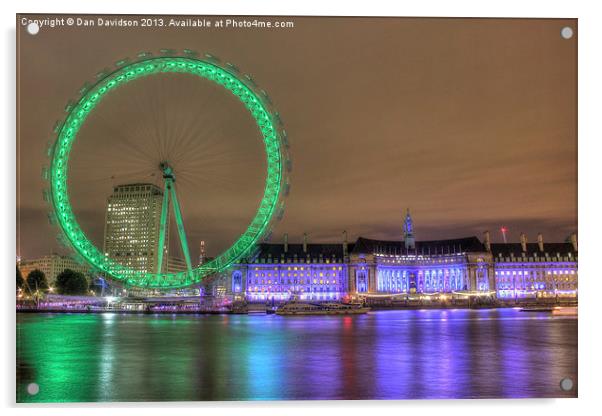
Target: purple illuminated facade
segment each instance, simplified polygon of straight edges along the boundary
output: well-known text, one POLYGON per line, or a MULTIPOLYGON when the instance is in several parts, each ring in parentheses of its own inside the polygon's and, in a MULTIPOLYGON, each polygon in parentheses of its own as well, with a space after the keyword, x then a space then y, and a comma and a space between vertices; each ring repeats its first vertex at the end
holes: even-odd
POLYGON ((303 244, 288 244, 286 235, 284 244, 261 244, 259 253, 248 263, 238 265, 231 272, 231 291, 234 296, 241 296, 250 301, 264 301, 269 300, 280 301, 289 299, 293 293, 302 300, 331 301, 342 299, 349 291, 348 277, 350 268, 347 244, 308 244, 305 236, 303 244))
POLYGON ((526 236, 521 235, 521 244, 491 244, 495 274, 497 297, 501 299, 535 298, 540 297, 546 298, 577 297, 578 291, 578 278, 577 245, 576 236, 572 234, 568 243, 543 243, 543 237, 539 234, 537 243, 527 243, 526 236))
MULTIPOLYGON (((295 293, 300 299, 324 301, 333 300, 340 300, 347 292, 347 266, 342 263, 328 263, 318 264, 304 263, 266 264, 249 264, 243 279, 245 280, 244 289, 245 297, 251 301, 263 301, 273 299, 278 301, 290 299, 291 293, 295 293)), ((243 293, 243 287, 233 286, 233 294, 243 293)))
POLYGON ((544 243, 540 234, 537 243, 528 244, 523 234, 520 244, 491 244, 488 231, 484 235, 483 242, 476 237, 429 241, 415 241, 412 221, 408 211, 403 224, 403 240, 397 241, 374 240, 361 237, 354 243, 347 243, 346 232, 341 244, 308 244, 305 236, 302 244, 289 244, 286 234, 283 244, 262 244, 256 254, 245 263, 237 265, 219 279, 223 291, 231 293, 234 297, 252 302, 283 301, 294 295, 302 300, 321 301, 336 301, 348 296, 457 296, 486 296, 503 300, 524 298, 577 297, 577 243, 574 235, 565 243, 544 243))

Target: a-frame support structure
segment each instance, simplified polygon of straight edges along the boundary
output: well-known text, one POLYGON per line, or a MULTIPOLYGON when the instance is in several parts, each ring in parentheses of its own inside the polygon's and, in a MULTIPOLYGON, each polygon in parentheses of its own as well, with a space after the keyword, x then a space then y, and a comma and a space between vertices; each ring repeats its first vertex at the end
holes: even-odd
POLYGON ((160 162, 160 168, 163 174, 164 182, 163 202, 161 212, 159 236, 157 256, 156 273, 162 273, 162 269, 164 252, 165 236, 168 218, 170 197, 173 205, 173 209, 178 231, 179 238, 182 250, 185 260, 188 272, 192 273, 192 266, 182 217, 175 186, 175 175, 171 167, 168 162, 160 162))

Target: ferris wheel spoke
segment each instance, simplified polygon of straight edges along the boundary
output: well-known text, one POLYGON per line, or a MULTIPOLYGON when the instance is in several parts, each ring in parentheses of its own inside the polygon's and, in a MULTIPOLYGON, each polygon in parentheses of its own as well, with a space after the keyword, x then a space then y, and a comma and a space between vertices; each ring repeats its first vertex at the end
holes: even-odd
POLYGON ((193 147, 190 151, 182 154, 185 156, 196 159, 198 163, 209 162, 222 159, 230 159, 234 156, 239 156, 249 155, 244 151, 239 149, 223 146, 224 145, 206 143, 206 144, 193 147))
MULTIPOLYGON (((152 176, 156 173, 147 169, 126 172, 122 172, 118 174, 103 174, 100 176, 96 176, 90 175, 89 170, 81 169, 82 175, 78 175, 79 179, 78 182, 83 183, 86 181, 100 181, 120 179, 126 180, 126 179, 134 177, 145 177, 152 176)), ((72 169, 75 171, 79 171, 79 169, 72 169)))
MULTIPOLYGON (((159 135, 157 134, 158 128, 157 120, 153 113, 149 116, 148 111, 142 113, 143 119, 136 123, 136 136, 144 139, 142 143, 150 143, 152 148, 154 149, 154 158, 153 162, 156 162, 162 158, 159 143, 159 135)), ((151 100, 146 89, 142 89, 141 94, 129 94, 128 97, 134 97, 134 103, 129 108, 138 110, 147 109, 151 100)))
MULTIPOLYGON (((206 173, 203 177, 204 177, 204 181, 203 186, 206 189, 213 188, 218 189, 230 189, 235 190, 238 183, 239 182, 233 179, 229 179, 222 175, 211 175, 210 173, 206 173)), ((196 178, 198 176, 192 176, 185 173, 179 173, 179 181, 184 183, 188 187, 192 189, 198 189, 199 184, 196 178)))
POLYGON ((195 135, 194 130, 190 130, 180 137, 179 137, 177 142, 173 144, 173 154, 175 158, 181 157, 183 155, 187 155, 196 154, 201 156, 206 149, 216 145, 216 139, 219 135, 218 133, 219 127, 211 124, 207 125, 202 128, 195 126, 195 123, 189 123, 199 131, 205 132, 200 137, 198 131, 195 135))
POLYGON ((128 126, 122 123, 116 126, 113 120, 119 119, 119 117, 113 117, 109 118, 101 113, 97 115, 97 119, 102 122, 98 127, 106 130, 108 134, 107 135, 114 143, 115 146, 125 147, 139 156, 147 160, 152 159, 152 154, 132 140, 133 137, 137 137, 144 136, 145 132, 141 130, 145 127, 145 123, 137 123, 128 126))
MULTIPOLYGON (((178 111, 174 114, 179 118, 173 122, 177 129, 174 129, 174 135, 176 140, 172 141, 172 146, 169 151, 176 151, 180 149, 184 149, 198 141, 197 138, 199 131, 207 130, 207 128, 217 128, 211 123, 207 121, 215 121, 215 117, 209 119, 207 110, 211 103, 214 105, 219 105, 221 95, 216 95, 218 88, 211 88, 206 97, 195 104, 198 116, 192 117, 186 117, 187 112, 183 111, 178 111)), ((177 83, 178 88, 174 93, 175 97, 183 96, 182 83, 177 83)), ((206 94, 198 94, 197 95, 203 96, 206 94)), ((203 92, 207 89, 203 87, 203 92)), ((195 83, 195 87, 198 85, 195 83)))
MULTIPOLYGON (((219 106, 224 98, 214 98, 217 89, 213 88, 208 97, 198 106, 199 116, 191 119, 180 119, 175 123, 180 126, 174 133, 176 139, 171 142, 170 155, 174 159, 180 157, 181 154, 186 154, 196 151, 200 153, 205 149, 213 146, 219 143, 218 137, 226 124, 225 120, 216 118, 213 114, 209 116, 210 112, 205 110, 211 107, 219 106)), ((185 112, 179 112, 180 115, 185 112)))
POLYGON ((160 160, 164 160, 165 155, 164 144, 161 120, 160 116, 161 112, 159 108, 161 104, 157 103, 156 94, 146 100, 146 105, 139 107, 143 108, 149 107, 148 115, 150 119, 148 123, 148 137, 154 145, 156 154, 160 160))
MULTIPOLYGON (((170 136, 167 144, 166 157, 171 160, 175 160, 174 155, 174 151, 180 148, 180 143, 187 125, 192 123, 187 119, 185 111, 176 110, 164 107, 166 115, 171 115, 171 119, 169 125, 170 136)), ((180 83, 176 83, 177 87, 174 89, 170 90, 172 95, 176 97, 180 96, 180 83)), ((165 101, 171 101, 170 99, 165 101)))

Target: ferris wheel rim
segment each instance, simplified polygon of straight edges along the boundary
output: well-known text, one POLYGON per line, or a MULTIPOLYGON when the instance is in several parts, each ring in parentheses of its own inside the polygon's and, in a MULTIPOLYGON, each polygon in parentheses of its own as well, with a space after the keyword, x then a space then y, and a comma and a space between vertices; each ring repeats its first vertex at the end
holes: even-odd
POLYGON ((287 137, 278 113, 273 107, 265 91, 259 90, 251 76, 240 74, 234 65, 226 64, 223 68, 212 55, 205 54, 206 60, 185 52, 186 56, 150 56, 146 54, 139 60, 132 62, 120 61, 116 70, 103 73, 92 86, 82 88, 80 100, 66 108, 67 115, 64 122, 55 129, 57 136, 50 153, 51 162, 48 177, 50 184, 50 202, 54 217, 68 245, 94 269, 130 286, 158 289, 171 289, 185 287, 199 283, 208 275, 221 272, 247 256, 269 231, 269 226, 274 219, 282 217, 283 205, 282 199, 288 192, 287 172, 290 168, 287 137), (233 244, 214 259, 189 271, 170 273, 153 273, 131 269, 111 259, 94 245, 80 227, 72 208, 67 187, 69 156, 78 133, 88 117, 107 94, 133 80, 160 73, 185 73, 195 75, 219 85, 232 94, 242 103, 253 118, 260 131, 266 155, 267 171, 264 191, 258 209, 249 225, 233 244))

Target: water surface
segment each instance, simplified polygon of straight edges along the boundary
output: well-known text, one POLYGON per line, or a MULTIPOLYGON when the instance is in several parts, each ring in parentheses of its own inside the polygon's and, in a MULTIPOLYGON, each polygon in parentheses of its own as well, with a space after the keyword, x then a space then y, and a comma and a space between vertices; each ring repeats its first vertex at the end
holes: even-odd
POLYGON ((526 313, 511 309, 492 310, 428 310, 380 311, 358 316, 317 316, 299 317, 227 315, 31 314, 17 314, 17 402, 73 402, 106 401, 367 399, 576 397, 577 363, 577 319, 573 317, 553 317, 548 313, 526 313), (559 389, 559 381, 570 376, 575 382, 575 388, 568 393, 559 389), (35 397, 27 394, 26 387, 31 382, 39 383, 40 391, 35 397))

